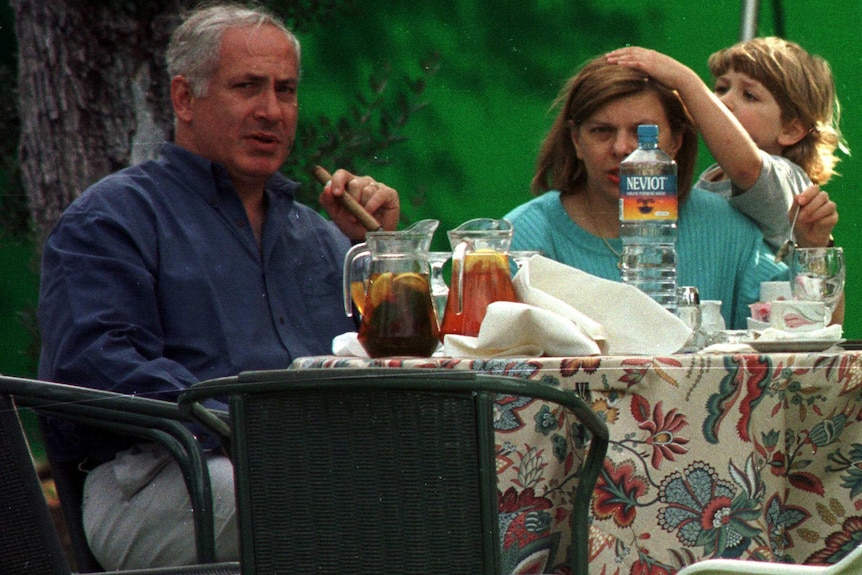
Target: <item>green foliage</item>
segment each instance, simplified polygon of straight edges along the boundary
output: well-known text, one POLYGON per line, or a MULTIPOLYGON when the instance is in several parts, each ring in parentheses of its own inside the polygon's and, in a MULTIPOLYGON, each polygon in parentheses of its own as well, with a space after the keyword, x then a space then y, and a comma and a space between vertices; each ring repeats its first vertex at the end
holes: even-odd
MULTIPOLYGON (((404 75, 393 77, 393 70, 403 69, 402 61, 393 65, 389 59, 380 60, 369 68, 366 91, 352 90, 346 106, 331 108, 299 123, 293 151, 283 168, 283 172, 295 179, 302 179, 318 164, 331 171, 340 168, 356 173, 366 173, 367 166, 380 167, 390 163, 384 151, 406 141, 405 129, 412 116, 429 104, 422 100, 430 76, 439 70, 439 56, 433 52, 419 63, 420 75, 414 78, 404 75)), ((265 5, 282 17, 297 35, 324 36, 338 40, 349 33, 344 24, 350 24, 348 30, 368 30, 367 15, 361 2, 353 0, 271 0, 265 5)), ((360 74, 365 62, 354 54, 337 61, 341 64, 338 73, 342 77, 360 74)), ((318 189, 306 185, 298 191, 298 200, 309 205, 317 205, 318 189)), ((328 44, 345 46, 349 44, 333 40, 328 44)), ((303 40, 303 69, 307 59, 303 40)))
POLYGON ((308 30, 325 21, 349 10, 356 4, 356 0, 271 0, 265 3, 268 8, 281 16, 290 29, 296 33, 301 33, 308 30))
MULTIPOLYGON (((406 141, 403 131, 412 115, 428 104, 420 100, 427 85, 427 78, 438 70, 438 57, 434 54, 421 64, 422 74, 417 78, 404 77, 397 83, 392 80, 391 66, 385 64, 372 71, 368 80, 368 94, 358 93, 354 95, 354 101, 345 113, 334 118, 322 114, 313 121, 300 124, 294 149, 284 167, 285 173, 295 175, 308 173, 318 164, 330 170, 341 168, 357 173, 360 163, 381 166, 390 162, 383 152, 389 148, 406 141)), ((298 200, 315 206, 317 194, 308 188, 302 188, 298 200)))

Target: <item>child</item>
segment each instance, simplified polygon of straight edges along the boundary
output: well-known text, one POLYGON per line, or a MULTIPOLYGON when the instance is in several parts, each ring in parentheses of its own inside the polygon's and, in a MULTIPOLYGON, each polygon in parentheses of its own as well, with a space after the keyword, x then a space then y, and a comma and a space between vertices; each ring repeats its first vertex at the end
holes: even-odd
POLYGON ((831 231, 838 219, 836 206, 819 187, 830 179, 838 160, 834 153, 839 146, 845 151, 838 127, 838 106, 830 67, 824 59, 809 54, 796 44, 779 38, 757 38, 714 53, 709 59, 710 71, 716 79, 714 94, 690 68, 670 57, 651 50, 629 47, 616 50, 606 56, 609 62, 637 69, 678 92, 688 108, 707 146, 717 163, 704 172, 695 187, 721 193, 737 208, 757 222, 769 244, 776 250, 790 237, 792 221, 798 211, 795 233, 798 246, 825 246, 831 242, 831 231))

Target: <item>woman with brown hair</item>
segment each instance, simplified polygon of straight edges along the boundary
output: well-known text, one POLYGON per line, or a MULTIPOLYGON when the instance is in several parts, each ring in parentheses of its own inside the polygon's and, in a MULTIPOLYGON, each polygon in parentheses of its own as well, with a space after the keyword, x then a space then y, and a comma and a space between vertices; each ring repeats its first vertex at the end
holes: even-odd
POLYGON ((724 199, 691 187, 698 145, 695 127, 679 96, 641 72, 611 63, 603 56, 588 62, 566 85, 557 101, 558 115, 540 151, 531 191, 538 196, 505 216, 516 226, 512 250, 542 250, 545 256, 603 278, 619 281, 622 243, 619 237, 619 163, 637 147, 637 126, 652 123, 659 127, 659 146, 678 162, 679 216, 677 242, 677 283, 698 287, 702 299, 723 301, 722 312, 729 328, 745 328, 750 305, 759 299, 760 282, 788 279, 787 267, 776 262, 757 225, 730 206, 724 199))

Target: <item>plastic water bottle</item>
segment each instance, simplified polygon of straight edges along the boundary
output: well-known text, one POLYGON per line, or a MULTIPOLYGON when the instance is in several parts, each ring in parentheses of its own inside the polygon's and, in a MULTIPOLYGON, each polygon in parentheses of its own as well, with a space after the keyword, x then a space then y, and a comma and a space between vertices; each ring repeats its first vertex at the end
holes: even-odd
POLYGON ((672 313, 676 313, 677 307, 676 242, 678 210, 676 163, 658 147, 658 127, 654 125, 639 125, 638 130, 639 147, 620 163, 620 235, 623 245, 621 264, 621 276, 624 283, 637 287, 672 313))

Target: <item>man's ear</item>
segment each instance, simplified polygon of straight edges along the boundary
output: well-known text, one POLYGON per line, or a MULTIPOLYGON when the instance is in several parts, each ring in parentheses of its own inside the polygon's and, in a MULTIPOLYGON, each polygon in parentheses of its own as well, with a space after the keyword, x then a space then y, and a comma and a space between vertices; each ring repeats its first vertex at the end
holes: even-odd
POLYGON ((179 75, 172 78, 170 86, 171 92, 171 98, 174 112, 178 120, 185 122, 189 122, 192 117, 192 104, 194 100, 190 84, 184 76, 179 75))
POLYGON ((808 131, 802 124, 802 123, 798 118, 794 118, 792 121, 784 123, 781 132, 778 137, 777 141, 779 145, 786 148, 792 146, 804 138, 808 131))

